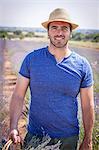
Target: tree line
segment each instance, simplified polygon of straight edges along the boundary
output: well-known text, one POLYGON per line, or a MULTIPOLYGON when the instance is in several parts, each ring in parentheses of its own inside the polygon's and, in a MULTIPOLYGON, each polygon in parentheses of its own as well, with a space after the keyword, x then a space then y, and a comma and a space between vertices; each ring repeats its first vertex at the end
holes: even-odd
POLYGON ((33 37, 34 36, 34 32, 22 32, 21 30, 17 30, 12 32, 10 31, 0 31, 0 38, 8 39, 12 39, 16 38, 23 39, 26 37, 33 37))
MULTIPOLYGON (((23 39, 27 37, 31 38, 34 37, 44 37, 40 35, 36 36, 38 35, 35 35, 35 32, 24 32, 20 30, 17 30, 12 32, 10 31, 0 31, 0 38, 8 39, 12 39, 16 38, 23 39)), ((76 41, 86 41, 95 42, 99 42, 99 33, 84 33, 78 32, 74 32, 73 31, 71 40, 76 41)))
POLYGON ((77 32, 73 32, 72 37, 71 41, 72 40, 77 41, 88 41, 95 42, 99 42, 99 33, 83 33, 77 32))

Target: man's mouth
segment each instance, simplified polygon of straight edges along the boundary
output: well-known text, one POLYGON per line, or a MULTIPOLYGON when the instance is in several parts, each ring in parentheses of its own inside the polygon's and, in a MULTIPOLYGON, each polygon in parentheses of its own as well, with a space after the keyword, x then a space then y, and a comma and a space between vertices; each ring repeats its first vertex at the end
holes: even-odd
POLYGON ((64 39, 64 37, 62 36, 56 36, 55 39, 58 40, 64 39))

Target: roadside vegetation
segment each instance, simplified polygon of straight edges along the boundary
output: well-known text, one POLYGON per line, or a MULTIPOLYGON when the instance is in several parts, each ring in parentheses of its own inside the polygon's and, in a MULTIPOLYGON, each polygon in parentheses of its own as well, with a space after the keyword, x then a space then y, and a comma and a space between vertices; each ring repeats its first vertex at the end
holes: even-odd
MULTIPOLYGON (((87 34, 87 32, 83 33, 75 31, 72 33, 72 37, 70 41, 68 42, 72 45, 75 46, 91 48, 99 49, 99 31, 98 33, 94 32, 92 33, 88 32, 87 34)), ((31 39, 34 38, 42 38, 43 41, 43 38, 47 40, 48 38, 47 39, 47 35, 46 31, 45 33, 36 32, 32 31, 33 32, 28 32, 24 31, 26 32, 20 30, 10 31, 5 31, 1 30, 0 33, 0 38, 5 39, 10 39, 8 40, 16 39, 23 40, 27 38, 31 39)))
POLYGON ((84 33, 76 32, 77 31, 73 32, 72 36, 72 40, 75 41, 86 41, 95 42, 99 42, 99 33, 84 33))
POLYGON ((99 33, 87 33, 73 32, 71 40, 69 42, 71 45, 79 47, 85 47, 90 48, 99 49, 99 33))
POLYGON ((15 39, 21 39, 19 40, 29 37, 27 38, 38 37, 42 37, 44 36, 40 35, 39 36, 34 33, 36 32, 24 32, 20 30, 17 30, 12 32, 10 31, 0 31, 0 38, 5 39, 10 39, 8 40, 15 39))
MULTIPOLYGON (((43 37, 43 35, 39 34, 38 36, 34 33, 36 32, 24 32, 20 30, 12 31, 14 32, 9 31, 5 31, 1 30, 0 33, 0 38, 8 39, 12 39, 16 38, 23 39, 27 37, 31 37, 29 38, 36 37, 43 37)), ((84 41, 91 42, 99 42, 99 33, 89 33, 85 32, 87 33, 76 32, 76 31, 72 33, 72 37, 71 41, 81 41, 86 42, 84 41)))

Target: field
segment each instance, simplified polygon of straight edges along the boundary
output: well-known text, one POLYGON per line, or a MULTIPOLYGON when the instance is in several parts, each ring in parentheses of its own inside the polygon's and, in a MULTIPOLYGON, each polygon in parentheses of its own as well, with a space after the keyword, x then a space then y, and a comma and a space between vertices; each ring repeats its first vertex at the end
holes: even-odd
MULTIPOLYGON (((0 46, 1 44, 0 51, 0 65, 1 63, 0 70, 0 100, 1 98, 0 105, 0 111, 1 109, 0 118, 0 139, 5 138, 6 138, 7 134, 9 131, 9 109, 8 111, 11 96, 16 82, 16 76, 20 67, 21 63, 24 58, 29 52, 33 50, 47 45, 48 43, 47 41, 43 41, 40 39, 36 39, 32 40, 0 40, 0 46)), ((94 86, 94 90, 95 96, 94 95, 95 103, 95 110, 97 122, 99 123, 99 51, 97 48, 90 46, 77 46, 77 42, 76 44, 72 42, 71 44, 70 42, 70 48, 81 55, 86 57, 89 61, 93 69, 94 77, 94 82, 95 82, 94 86)), ((26 123, 23 116, 22 115, 21 122, 20 124, 19 122, 20 131, 23 137, 24 135, 26 123)), ((81 110, 79 106, 79 111, 81 114, 81 110)), ((98 125, 96 125, 96 129, 95 132, 98 132, 96 131, 98 125)), ((97 147, 93 150, 98 150, 97 147)))

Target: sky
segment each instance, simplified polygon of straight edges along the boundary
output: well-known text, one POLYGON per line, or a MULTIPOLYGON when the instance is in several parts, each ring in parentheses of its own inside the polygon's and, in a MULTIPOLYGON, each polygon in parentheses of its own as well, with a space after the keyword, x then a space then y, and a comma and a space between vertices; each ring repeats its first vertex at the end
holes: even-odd
POLYGON ((48 20, 49 15, 54 9, 59 8, 64 8, 67 10, 71 17, 74 22, 75 20, 75 23, 79 24, 79 28, 84 29, 99 29, 99 0, 0 0, 0 26, 20 27, 41 27, 41 23, 47 20, 48 20))

